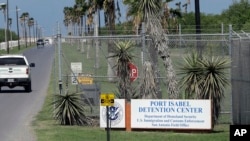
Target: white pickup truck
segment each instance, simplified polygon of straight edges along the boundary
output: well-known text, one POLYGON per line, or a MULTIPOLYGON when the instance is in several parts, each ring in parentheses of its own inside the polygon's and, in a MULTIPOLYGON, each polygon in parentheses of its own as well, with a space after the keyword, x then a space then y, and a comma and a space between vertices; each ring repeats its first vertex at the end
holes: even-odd
POLYGON ((11 55, 7 54, 9 55, 0 55, 0 91, 1 91, 3 86, 6 86, 10 88, 13 88, 17 86, 23 86, 26 92, 30 92, 32 91, 31 86, 31 71, 30 67, 35 67, 35 63, 31 63, 29 64, 25 56, 23 55, 11 55))

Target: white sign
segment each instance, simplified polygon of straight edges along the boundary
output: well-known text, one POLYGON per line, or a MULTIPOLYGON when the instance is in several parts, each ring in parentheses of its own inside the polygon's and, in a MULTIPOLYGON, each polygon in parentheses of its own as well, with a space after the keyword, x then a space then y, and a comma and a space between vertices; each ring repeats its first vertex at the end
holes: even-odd
POLYGON ((158 99, 131 99, 131 128, 148 128, 155 129, 153 128, 160 129, 211 129, 211 119, 211 100, 170 100, 164 99, 166 100, 158 99))
POLYGON ((76 74, 82 73, 82 62, 71 62, 71 69, 73 73, 78 73, 76 74))
POLYGON ((71 79, 72 85, 77 85, 78 84, 77 80, 78 74, 82 73, 82 62, 71 62, 71 71, 72 69, 71 79))
MULTIPOLYGON (((109 127, 112 128, 125 128, 125 100, 123 99, 115 99, 114 102, 114 106, 108 106, 109 110, 109 118, 110 122, 109 122, 111 126, 109 127)), ((106 128, 107 126, 107 111, 106 106, 100 106, 100 127, 102 128, 106 128)))

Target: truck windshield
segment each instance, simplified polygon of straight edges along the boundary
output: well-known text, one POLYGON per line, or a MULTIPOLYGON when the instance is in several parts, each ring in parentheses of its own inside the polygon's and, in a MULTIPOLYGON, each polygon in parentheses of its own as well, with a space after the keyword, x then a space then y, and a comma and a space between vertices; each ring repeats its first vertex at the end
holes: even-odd
POLYGON ((26 65, 26 63, 24 59, 22 58, 0 58, 0 65, 26 65))

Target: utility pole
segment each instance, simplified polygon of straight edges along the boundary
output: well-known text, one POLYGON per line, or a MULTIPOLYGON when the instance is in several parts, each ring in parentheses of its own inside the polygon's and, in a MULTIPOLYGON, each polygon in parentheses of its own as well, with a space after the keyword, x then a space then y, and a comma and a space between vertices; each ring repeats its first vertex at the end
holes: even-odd
POLYGON ((203 56, 202 55, 202 50, 203 50, 201 45, 200 42, 200 38, 201 38, 200 36, 201 32, 200 17, 200 7, 199 0, 195 0, 195 16, 196 30, 197 47, 197 49, 199 57, 203 56))
POLYGON ((18 50, 20 50, 20 40, 19 37, 20 39, 19 34, 19 24, 18 11, 19 10, 17 6, 16 7, 16 15, 17 29, 18 43, 18 50))
POLYGON ((201 33, 200 20, 200 7, 199 0, 195 0, 195 17, 196 29, 196 33, 199 34, 201 33))
POLYGON ((6 39, 7 50, 7 54, 9 54, 9 43, 8 39, 9 35, 9 4, 8 0, 7 0, 6 7, 6 31, 7 29, 6 34, 5 39, 6 37, 5 41, 6 39))

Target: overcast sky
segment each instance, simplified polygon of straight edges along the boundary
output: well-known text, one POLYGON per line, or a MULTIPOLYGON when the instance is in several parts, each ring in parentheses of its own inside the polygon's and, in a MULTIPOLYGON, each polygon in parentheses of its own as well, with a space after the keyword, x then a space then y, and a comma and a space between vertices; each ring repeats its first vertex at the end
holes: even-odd
MULTIPOLYGON (((30 17, 33 17, 36 22, 37 22, 39 26, 43 28, 44 35, 48 36, 54 34, 56 31, 57 23, 58 21, 62 28, 62 33, 65 34, 64 30, 65 28, 63 25, 63 11, 64 7, 69 6, 67 7, 72 7, 74 3, 74 0, 9 0, 9 17, 12 18, 12 22, 11 29, 12 30, 16 31, 17 27, 16 20, 16 6, 20 9, 18 12, 19 18, 22 13, 27 12, 30 14, 30 17)), ((233 0, 200 0, 200 11, 204 13, 217 14, 221 13, 223 10, 228 9, 229 5, 233 4, 233 0)), ((3 12, 0 11, 0 28, 5 28, 5 25, 3 12)), ((175 3, 180 1, 183 5, 187 0, 175 0, 174 2, 170 3, 171 8, 176 8, 175 3)), ((194 1, 196 0, 190 0, 190 5, 189 5, 187 10, 190 11, 194 11, 194 1)), ((125 16, 126 9, 121 7, 122 11, 122 17, 126 17, 125 16)), ((8 1, 6 0, 0 0, 0 3, 5 3, 8 1)))

